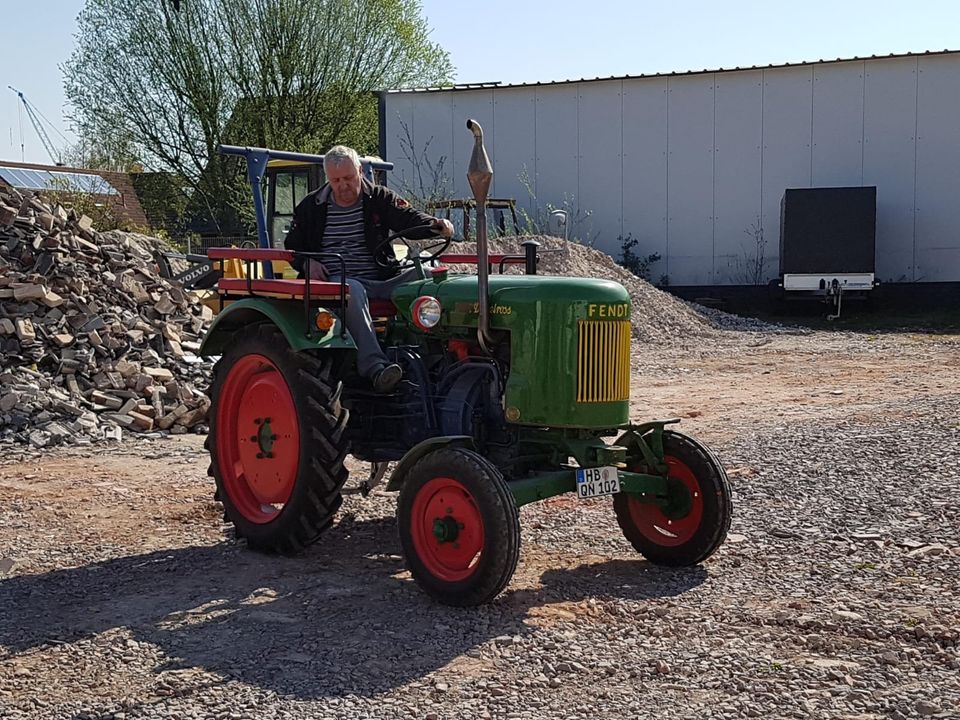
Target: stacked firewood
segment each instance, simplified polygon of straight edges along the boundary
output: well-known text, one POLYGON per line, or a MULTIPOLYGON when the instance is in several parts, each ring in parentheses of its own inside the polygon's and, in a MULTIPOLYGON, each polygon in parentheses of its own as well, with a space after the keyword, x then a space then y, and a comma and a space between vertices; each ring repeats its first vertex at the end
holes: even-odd
POLYGON ((186 292, 159 275, 154 255, 161 243, 154 238, 119 231, 97 232, 88 217, 58 204, 48 204, 40 197, 0 185, 0 440, 28 442, 37 448, 60 443, 84 443, 106 438, 121 438, 124 432, 204 432, 209 403, 204 393, 209 382, 209 363, 198 356, 202 334, 212 318, 212 312, 186 292))

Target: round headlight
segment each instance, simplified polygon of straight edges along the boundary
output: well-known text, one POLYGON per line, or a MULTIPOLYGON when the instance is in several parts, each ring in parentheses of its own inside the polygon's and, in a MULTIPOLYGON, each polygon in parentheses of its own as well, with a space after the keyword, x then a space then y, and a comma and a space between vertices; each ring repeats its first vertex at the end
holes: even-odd
POLYGON ((428 330, 437 325, 440 319, 442 310, 440 302, 435 298, 431 296, 421 296, 414 301, 411 308, 411 313, 414 324, 422 330, 428 330))

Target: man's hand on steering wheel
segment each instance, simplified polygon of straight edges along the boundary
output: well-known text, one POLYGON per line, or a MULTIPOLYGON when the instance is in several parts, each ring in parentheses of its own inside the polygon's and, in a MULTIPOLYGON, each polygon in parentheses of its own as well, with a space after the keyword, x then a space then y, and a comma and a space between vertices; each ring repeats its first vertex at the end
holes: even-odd
POLYGON ((433 225, 433 228, 438 237, 447 238, 452 238, 454 231, 454 226, 449 220, 442 218, 436 218, 433 225))
MULTIPOLYGON (((408 247, 409 254, 407 260, 408 262, 415 252, 420 258, 428 261, 442 254, 450 245, 454 229, 452 223, 448 220, 436 217, 432 223, 416 226, 393 232, 383 239, 376 247, 374 251, 375 260, 379 266, 388 267, 379 257, 379 251, 385 245, 398 240, 408 247), (430 229, 440 241, 426 247, 419 247, 411 245, 405 236, 409 233, 425 231, 430 229), (422 253, 427 253, 426 257, 422 253)), ((400 267, 408 267, 408 264, 401 263, 400 267)))

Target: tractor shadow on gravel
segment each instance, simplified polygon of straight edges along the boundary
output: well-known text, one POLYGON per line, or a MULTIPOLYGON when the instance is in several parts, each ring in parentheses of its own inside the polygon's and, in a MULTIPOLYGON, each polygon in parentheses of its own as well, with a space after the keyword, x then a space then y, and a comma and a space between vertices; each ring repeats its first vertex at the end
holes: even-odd
POLYGON ((68 643, 117 629, 108 642, 123 646, 128 632, 136 642, 155 644, 166 658, 154 672, 196 667, 285 695, 308 699, 348 695, 372 696, 419 679, 494 638, 532 635, 549 606, 567 607, 596 597, 640 601, 678 595, 704 582, 708 573, 701 567, 674 570, 658 568, 642 560, 612 560, 543 572, 541 588, 508 590, 487 607, 460 609, 435 604, 420 591, 403 567, 394 518, 356 521, 347 516, 304 555, 294 558, 263 556, 237 543, 178 548, 119 558, 82 567, 0 579, 0 646, 14 654, 56 643, 68 643))

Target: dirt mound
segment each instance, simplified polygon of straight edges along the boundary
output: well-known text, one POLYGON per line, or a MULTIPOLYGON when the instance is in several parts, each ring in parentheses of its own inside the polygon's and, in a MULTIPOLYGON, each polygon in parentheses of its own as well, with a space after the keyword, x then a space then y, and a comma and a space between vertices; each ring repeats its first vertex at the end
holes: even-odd
MULTIPOLYGON (((490 254, 523 254, 522 242, 533 239, 541 243, 539 250, 541 257, 538 272, 549 275, 602 278, 615 281, 623 285, 630 295, 633 304, 632 331, 636 340, 659 345, 676 344, 690 337, 701 338, 714 337, 722 330, 746 330, 767 331, 777 329, 772 326, 687 302, 659 289, 616 263, 610 255, 586 246, 547 236, 501 237, 490 241, 490 254)), ((476 244, 472 242, 457 242, 451 245, 450 253, 472 254, 476 252, 476 244)), ((475 272, 475 266, 452 265, 452 272, 475 272)), ((523 273, 523 266, 507 266, 505 273, 523 273)))
POLYGON ((62 442, 86 442, 107 437, 120 437, 123 429, 142 432, 156 431, 184 432, 204 424, 209 403, 200 388, 207 388, 210 366, 195 354, 212 313, 183 291, 158 275, 153 253, 163 245, 155 238, 115 231, 100 233, 91 227, 91 220, 59 205, 50 206, 37 197, 0 186, 0 438, 28 442, 39 447, 62 442))

